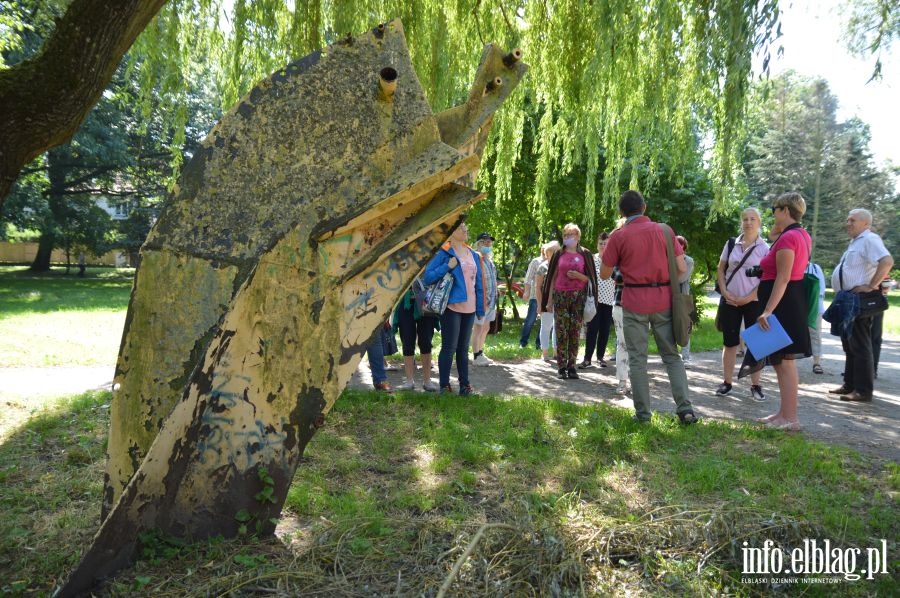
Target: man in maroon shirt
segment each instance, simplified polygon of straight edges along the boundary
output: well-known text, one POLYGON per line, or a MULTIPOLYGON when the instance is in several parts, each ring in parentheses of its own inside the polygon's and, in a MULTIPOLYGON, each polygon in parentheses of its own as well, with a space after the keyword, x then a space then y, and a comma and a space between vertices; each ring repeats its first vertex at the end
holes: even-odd
MULTIPOLYGON (((626 222, 624 226, 612 234, 603 253, 600 277, 607 280, 618 265, 624 280, 622 299, 624 334, 630 361, 629 366, 636 420, 643 422, 649 421, 652 415, 649 405, 649 382, 647 368, 648 333, 652 330, 669 379, 679 418, 683 424, 691 424, 697 421, 690 402, 685 368, 675 342, 672 321, 672 299, 669 277, 666 237, 661 226, 643 215, 647 207, 644 198, 638 191, 628 190, 619 199, 619 209, 626 222)), ((678 273, 686 273, 687 267, 680 244, 674 243, 675 260, 678 273)))

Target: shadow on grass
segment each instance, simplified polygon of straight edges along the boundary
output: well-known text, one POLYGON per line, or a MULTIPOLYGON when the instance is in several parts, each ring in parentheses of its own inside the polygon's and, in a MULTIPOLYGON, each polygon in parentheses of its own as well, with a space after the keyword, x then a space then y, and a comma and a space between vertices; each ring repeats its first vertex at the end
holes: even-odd
MULTIPOLYGON (((870 547, 880 538, 897 538, 900 526, 891 494, 899 486, 897 469, 875 470, 856 454, 777 433, 715 422, 684 428, 672 417, 660 417, 644 427, 631 421, 629 412, 606 405, 582 406, 557 401, 484 397, 472 399, 415 394, 390 395, 347 391, 309 446, 290 490, 277 541, 249 538, 191 544, 155 537, 145 539, 142 560, 103 588, 105 595, 218 595, 233 592, 285 595, 435 595, 443 585, 453 595, 601 595, 627 592, 673 595, 722 593, 757 596, 779 587, 740 584, 742 541, 758 547, 767 538, 788 549, 806 538, 831 539, 833 545, 870 547)), ((97 392, 74 397, 56 410, 34 417, 0 447, 0 555, 0 592, 47 594, 69 574, 98 525, 109 393, 97 392)), ((797 584, 780 587, 788 593, 887 594, 897 579, 883 575, 876 580, 836 585, 797 584)))

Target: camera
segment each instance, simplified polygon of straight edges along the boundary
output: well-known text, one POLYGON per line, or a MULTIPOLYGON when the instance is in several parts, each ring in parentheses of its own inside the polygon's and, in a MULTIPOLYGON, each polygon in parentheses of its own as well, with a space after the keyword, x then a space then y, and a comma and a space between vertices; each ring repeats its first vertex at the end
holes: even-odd
POLYGON ((761 265, 756 265, 745 269, 745 276, 753 278, 757 278, 761 277, 762 273, 761 265))

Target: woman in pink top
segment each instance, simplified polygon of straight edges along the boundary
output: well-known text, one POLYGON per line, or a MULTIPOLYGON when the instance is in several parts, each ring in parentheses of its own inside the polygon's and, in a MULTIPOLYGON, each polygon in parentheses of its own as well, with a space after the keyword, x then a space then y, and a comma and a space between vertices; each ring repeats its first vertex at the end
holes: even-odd
POLYGON ((589 249, 579 246, 581 232, 578 226, 570 222, 563 229, 563 251, 558 252, 551 258, 542 291, 542 311, 553 310, 555 319, 555 330, 557 338, 557 354, 558 376, 562 379, 575 379, 579 377, 575 368, 579 345, 580 331, 583 324, 583 315, 587 294, 588 282, 591 286, 591 300, 597 301, 598 282, 592 254, 589 249))
POLYGON ((798 192, 784 193, 775 200, 772 210, 776 227, 783 231, 768 253, 760 262, 761 280, 758 291, 758 297, 763 309, 756 321, 763 330, 769 330, 769 318, 774 315, 790 337, 791 344, 759 360, 754 357, 748 347, 740 372, 739 378, 760 370, 767 364, 772 365, 776 372, 781 398, 779 411, 760 420, 768 427, 782 430, 797 431, 801 428, 798 419, 798 389, 799 379, 795 359, 812 356, 810 337, 807 322, 807 302, 803 279, 808 262, 812 239, 799 223, 806 210, 806 202, 798 192))

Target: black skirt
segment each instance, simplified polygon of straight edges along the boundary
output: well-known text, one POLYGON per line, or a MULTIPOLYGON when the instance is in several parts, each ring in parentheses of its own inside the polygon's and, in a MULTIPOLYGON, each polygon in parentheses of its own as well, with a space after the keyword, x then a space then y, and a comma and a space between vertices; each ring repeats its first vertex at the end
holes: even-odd
MULTIPOLYGON (((789 281, 783 296, 774 310, 774 314, 792 340, 791 344, 777 351, 760 361, 755 359, 750 351, 746 351, 739 373, 738 379, 760 370, 766 365, 777 365, 786 359, 793 360, 812 356, 811 344, 807 322, 807 300, 803 280, 795 281, 789 281)), ((764 309, 772 292, 774 285, 774 280, 761 281, 758 290, 759 305, 764 309)))

